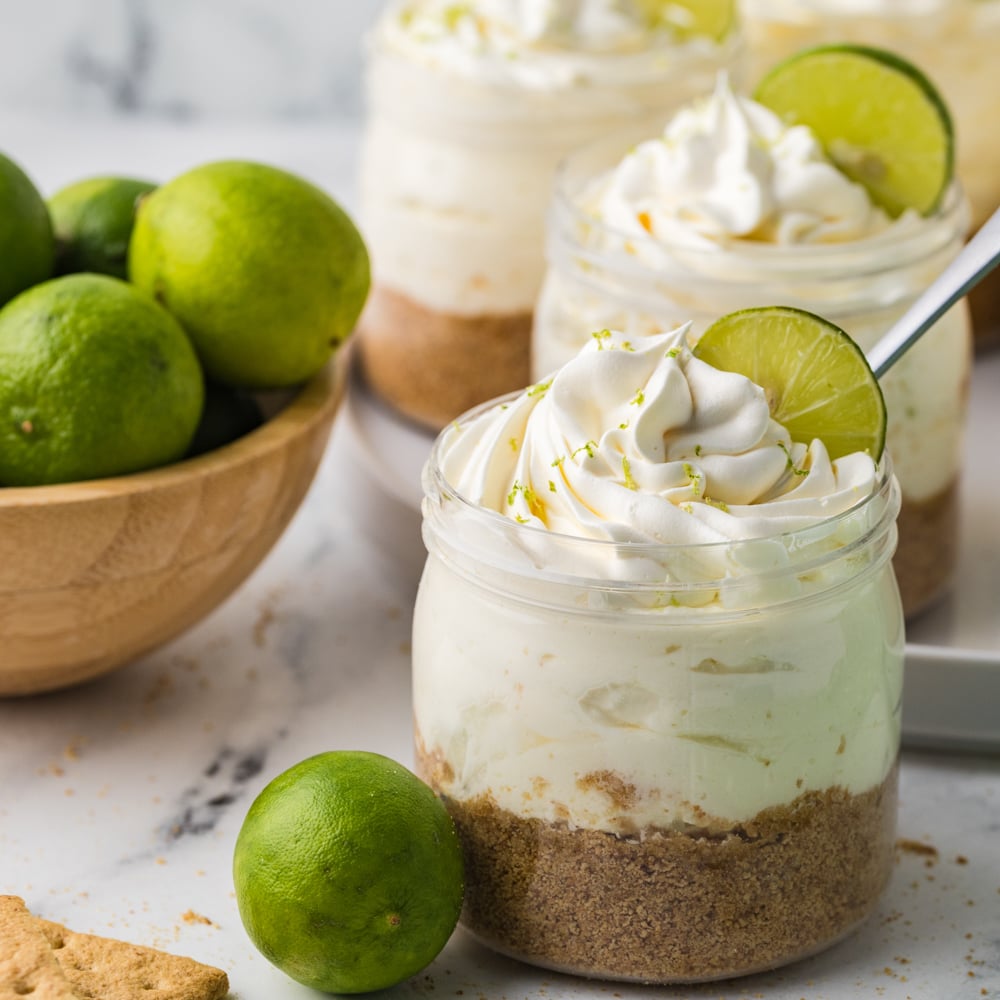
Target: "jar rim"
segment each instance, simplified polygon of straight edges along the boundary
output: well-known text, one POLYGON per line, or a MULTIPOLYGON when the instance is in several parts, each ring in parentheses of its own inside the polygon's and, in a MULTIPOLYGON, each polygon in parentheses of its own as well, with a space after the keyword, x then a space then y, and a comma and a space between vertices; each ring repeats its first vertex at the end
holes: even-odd
MULTIPOLYGON (((553 47, 529 52, 531 68, 542 69, 568 59, 576 63, 576 71, 566 83, 553 89, 556 94, 579 89, 581 79, 587 80, 596 67, 616 67, 609 82, 626 86, 648 84, 668 76, 680 76, 708 60, 721 65, 728 64, 746 50, 746 36, 742 19, 736 17, 730 30, 721 40, 698 35, 688 40, 665 40, 657 44, 634 49, 604 51, 553 47)), ((387 52, 405 56, 406 49, 393 41, 399 10, 406 5, 406 0, 396 0, 387 6, 367 36, 368 53, 380 46, 387 52)), ((479 81, 461 71, 443 74, 494 90, 525 90, 523 74, 511 73, 479 81)), ((441 67, 435 60, 425 60, 419 64, 441 67)), ((515 61, 519 70, 527 61, 522 58, 515 61)))
MULTIPOLYGON (((437 436, 422 473, 424 496, 422 507, 424 526, 435 532, 444 516, 435 514, 451 507, 457 517, 464 518, 516 547, 540 544, 558 557, 552 562, 526 570, 523 574, 506 558, 503 547, 482 546, 483 551, 471 551, 475 546, 460 544, 452 552, 480 558, 491 551, 505 571, 566 584, 590 587, 607 591, 662 591, 666 583, 662 577, 646 581, 578 573, 576 565, 614 565, 616 557, 671 563, 688 558, 759 552, 766 546, 779 546, 793 557, 775 571, 747 572, 742 582, 751 585, 770 576, 806 573, 849 555, 881 538, 887 538, 889 557, 896 541, 893 531, 899 507, 899 491, 888 452, 882 454, 873 490, 843 511, 805 526, 755 537, 696 543, 670 543, 600 539, 571 535, 516 521, 495 510, 473 502, 447 480, 441 465, 450 429, 518 396, 517 391, 486 402, 468 411, 437 436), (845 541, 830 550, 822 544, 842 528, 845 541), (856 521, 856 528, 846 527, 856 521)), ((714 586, 741 587, 741 579, 725 576, 715 579, 669 580, 670 591, 703 591, 714 586)))

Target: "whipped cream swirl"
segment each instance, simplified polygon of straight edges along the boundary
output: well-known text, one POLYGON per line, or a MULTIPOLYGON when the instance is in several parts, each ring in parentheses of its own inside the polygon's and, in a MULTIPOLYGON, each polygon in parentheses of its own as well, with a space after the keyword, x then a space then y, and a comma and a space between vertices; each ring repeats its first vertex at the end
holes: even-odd
POLYGON ((687 327, 629 342, 622 334, 603 330, 549 380, 446 431, 442 437, 440 468, 446 480, 467 500, 523 523, 566 535, 623 542, 690 544, 769 537, 809 526, 843 512, 873 492, 877 476, 874 461, 862 452, 831 461, 822 441, 793 442, 785 429, 772 419, 763 390, 742 375, 721 371, 694 357, 686 344, 687 327))
POLYGON ((388 10, 380 25, 386 40, 410 57, 466 77, 489 82, 515 81, 527 87, 558 88, 604 79, 663 72, 664 65, 689 50, 693 58, 717 51, 719 42, 691 33, 691 13, 684 5, 654 0, 403 0, 388 10), (639 62, 620 62, 639 56, 639 62))
POLYGON ((642 142, 583 195, 583 207, 616 231, 661 243, 753 241, 782 245, 852 241, 871 236, 893 225, 913 225, 906 215, 894 223, 870 199, 865 189, 851 180, 827 159, 817 136, 807 126, 789 126, 768 108, 734 93, 725 74, 720 74, 715 91, 709 98, 684 108, 669 122, 662 137, 642 142))

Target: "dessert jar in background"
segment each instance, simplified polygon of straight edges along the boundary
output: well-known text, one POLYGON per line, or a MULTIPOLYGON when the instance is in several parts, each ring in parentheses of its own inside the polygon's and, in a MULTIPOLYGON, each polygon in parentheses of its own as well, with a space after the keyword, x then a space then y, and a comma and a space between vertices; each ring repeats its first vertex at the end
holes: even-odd
MULTIPOLYGON (((1000 0, 917 0, 908 4, 882 0, 743 0, 742 6, 751 53, 751 80, 758 80, 775 64, 806 46, 849 41, 885 47, 898 52, 922 68, 942 92, 951 110, 955 125, 957 173, 972 205, 972 229, 978 228, 1000 205, 1000 133, 995 126, 1000 112, 1000 63, 995 56, 1000 49, 1000 0)), ((987 278, 970 296, 977 346, 1000 344, 1000 273, 987 278)))
MULTIPOLYGON (((589 333, 612 327, 640 337, 691 319, 695 338, 720 313, 779 302, 818 314, 843 328, 866 350, 876 342, 963 247, 969 210, 957 183, 948 193, 940 209, 931 217, 908 215, 892 222, 867 218, 874 211, 863 191, 809 155, 763 169, 761 175, 799 193, 800 206, 775 206, 775 191, 763 191, 749 173, 734 174, 718 191, 747 191, 750 207, 739 202, 715 207, 716 216, 703 215, 697 231, 687 225, 705 207, 704 192, 691 192, 689 204, 702 206, 688 215, 671 207, 674 217, 660 220, 647 208, 656 198, 643 158, 661 156, 660 140, 638 145, 620 136, 598 142, 570 157, 560 171, 549 217, 549 270, 537 305, 533 341, 533 378, 541 379, 573 356, 589 333), (720 221, 736 229, 735 218, 755 229, 751 239, 709 229, 720 221), (759 205, 771 205, 768 224, 758 227, 755 214, 759 205), (831 226, 830 243, 816 227, 831 226)), ((887 440, 903 496, 895 565, 907 615, 916 614, 945 591, 956 569, 959 533, 958 498, 971 352, 969 309, 964 301, 956 305, 881 380, 889 415, 887 440)), ((720 141, 719 161, 753 162, 721 153, 735 141, 731 130, 720 141)), ((669 176, 666 183, 684 205, 684 179, 669 176)), ((693 171, 711 183, 718 165, 710 162, 693 171)), ((739 130, 740 140, 755 147, 760 130, 739 130)), ((801 135, 790 144, 801 149, 801 135)))
POLYGON ((655 128, 670 110, 707 87, 720 67, 734 67, 742 52, 742 38, 734 19, 718 39, 647 27, 641 19, 642 4, 611 6, 598 0, 586 0, 570 18, 556 5, 523 5, 491 0, 459 5, 433 0, 391 4, 374 30, 367 52, 368 113, 360 165, 361 218, 373 261, 374 285, 358 338, 362 371, 375 392, 403 415, 437 429, 473 405, 528 383, 532 311, 544 271, 544 215, 557 162, 570 150, 634 119, 655 128))
MULTIPOLYGON (((468 416, 440 437, 425 472, 424 537, 429 553, 414 612, 413 682, 418 771, 442 797, 458 827, 467 862, 464 926, 489 946, 522 960, 575 974, 647 982, 706 981, 763 970, 812 954, 847 934, 872 911, 893 865, 903 640, 901 607, 890 564, 899 494, 889 468, 857 453, 832 466, 813 446, 805 496, 740 508, 765 535, 718 540, 739 521, 736 501, 768 462, 780 480, 788 457, 774 441, 729 441, 735 427, 768 426, 762 393, 752 414, 687 365, 668 360, 659 375, 636 375, 639 347, 601 375, 601 399, 589 392, 594 369, 580 378, 589 402, 560 419, 551 406, 533 429, 523 419, 538 395, 566 400, 565 386, 539 387, 468 416), (634 437, 623 443, 616 430, 598 434, 575 454, 559 450, 596 429, 592 410, 604 404, 611 429, 633 411, 634 437), (699 402, 701 426, 669 426, 690 391, 699 402), (673 443, 663 461, 642 461, 654 438, 673 443), (656 497, 645 490, 670 478, 679 485, 656 497), (686 539, 673 545, 655 542, 650 533, 686 539), (570 535, 576 515, 587 538, 570 535)), ((797 465, 803 462, 800 446, 785 444, 797 465)))

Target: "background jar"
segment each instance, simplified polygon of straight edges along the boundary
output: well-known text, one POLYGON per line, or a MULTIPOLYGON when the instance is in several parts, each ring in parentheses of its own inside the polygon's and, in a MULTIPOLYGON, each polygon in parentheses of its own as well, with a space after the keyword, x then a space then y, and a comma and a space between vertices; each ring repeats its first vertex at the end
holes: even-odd
MULTIPOLYGON (((778 304, 798 307, 819 314, 845 329, 865 350, 871 347, 960 250, 967 230, 968 208, 959 186, 954 185, 937 214, 914 225, 851 243, 783 246, 746 241, 680 247, 616 232, 580 209, 581 193, 619 161, 629 146, 620 134, 572 155, 561 169, 549 215, 547 275, 537 304, 532 346, 533 380, 539 381, 574 355, 595 330, 610 328, 640 335, 659 332, 691 319, 695 336, 720 315, 743 308, 778 304)), ((964 300, 951 309, 881 380, 889 413, 888 440, 903 497, 895 564, 907 616, 916 614, 944 592, 956 568, 959 531, 958 493, 971 355, 970 320, 964 300)))
MULTIPOLYGON (((806 46, 847 41, 874 45, 896 51, 908 58, 940 88, 952 114, 957 145, 957 173, 972 205, 972 228, 978 228, 1000 205, 1000 131, 996 128, 1000 110, 1000 0, 913 0, 905 5, 876 0, 742 0, 751 54, 751 79, 755 84, 773 65, 806 46)), ((1000 342, 1000 274, 989 277, 971 296, 977 345, 1000 342)))
POLYGON ((362 322, 359 346, 363 371, 372 388, 398 411, 426 426, 439 428, 475 404, 528 384, 532 309, 544 272, 544 217, 556 164, 571 150, 633 120, 651 129, 660 129, 674 109, 712 86, 717 70, 728 67, 736 76, 743 51, 742 33, 734 32, 724 43, 704 42, 634 54, 550 55, 549 60, 572 59, 573 73, 561 83, 532 85, 519 78, 481 80, 420 61, 392 46, 377 29, 368 50, 366 82, 368 114, 360 157, 361 220, 373 259, 374 287, 362 322))
POLYGON ((899 597, 890 565, 899 492, 887 467, 874 494, 848 513, 783 537, 728 544, 692 546, 625 545, 553 535, 469 504, 443 480, 434 452, 425 474, 424 537, 429 553, 416 602, 413 637, 413 684, 418 770, 443 798, 459 829, 467 863, 465 926, 491 947, 532 963, 578 974, 651 982, 693 981, 739 975, 793 960, 828 946, 863 920, 884 888, 893 864, 903 633, 899 597))

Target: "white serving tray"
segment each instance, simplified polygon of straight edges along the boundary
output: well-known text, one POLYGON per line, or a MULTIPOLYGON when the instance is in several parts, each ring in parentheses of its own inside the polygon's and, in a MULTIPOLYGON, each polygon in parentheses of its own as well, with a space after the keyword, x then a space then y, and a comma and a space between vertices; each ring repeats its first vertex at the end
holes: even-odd
MULTIPOLYGON (((972 383, 961 500, 962 522, 958 573, 950 594, 908 627, 903 712, 903 739, 906 746, 1000 751, 1000 355, 999 351, 977 357, 972 383)), ((355 374, 344 412, 372 478, 392 497, 417 513, 422 495, 420 475, 435 435, 405 420, 372 395, 355 374)))
POLYGON ((961 536, 958 571, 949 595, 908 627, 903 719, 904 742, 912 746, 965 749, 1000 749, 1000 351, 978 356, 974 367, 961 494, 961 536))

